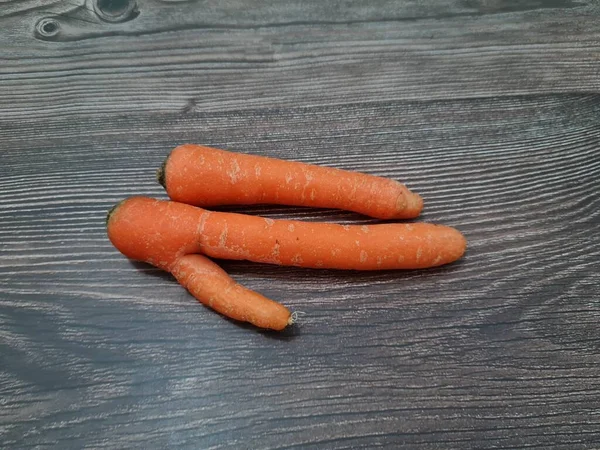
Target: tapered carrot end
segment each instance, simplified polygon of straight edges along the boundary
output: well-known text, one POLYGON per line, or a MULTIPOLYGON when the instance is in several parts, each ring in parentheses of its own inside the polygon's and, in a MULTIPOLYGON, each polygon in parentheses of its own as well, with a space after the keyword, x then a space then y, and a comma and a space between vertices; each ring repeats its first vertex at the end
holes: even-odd
POLYGON ((390 218, 401 219, 410 219, 418 217, 422 211, 424 203, 422 197, 418 194, 411 191, 405 188, 401 195, 399 195, 396 204, 396 213, 390 218))
POLYGON ((162 164, 156 173, 156 178, 158 182, 162 185, 165 190, 166 188, 166 166, 168 159, 168 157, 162 164))
POLYGON ((434 266, 451 263, 463 257, 467 249, 467 241, 465 236, 461 232, 454 228, 440 225, 437 225, 438 229, 442 230, 439 238, 444 243, 443 252, 440 252, 441 258, 440 260, 436 260, 436 264, 431 264, 434 266))
POLYGON ((418 193, 411 192, 407 199, 407 210, 410 214, 414 214, 414 217, 417 217, 421 212, 423 208, 424 204, 422 197, 418 193))

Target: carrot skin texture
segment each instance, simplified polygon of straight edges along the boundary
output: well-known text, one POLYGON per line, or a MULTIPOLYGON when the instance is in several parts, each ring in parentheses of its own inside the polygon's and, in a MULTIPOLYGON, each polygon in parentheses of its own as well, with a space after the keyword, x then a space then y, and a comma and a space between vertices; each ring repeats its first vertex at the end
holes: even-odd
POLYGON ((343 209, 382 219, 416 218, 423 208, 423 201, 419 195, 410 191, 406 186, 394 180, 356 172, 292 161, 238 153, 191 144, 185 144, 174 149, 158 173, 158 179, 165 188, 171 200, 201 207, 240 204, 276 204, 343 209))
POLYGON ((293 322, 290 311, 282 305, 242 286, 234 281, 229 275, 216 264, 204 256, 196 254, 191 254, 180 257, 176 260, 172 268, 172 273, 181 285, 203 304, 232 319, 251 323, 258 327, 280 331, 293 322))
POLYGON ((425 223, 361 225, 345 225, 269 219, 241 214, 213 212, 185 204, 142 197, 133 197, 121 203, 113 212, 108 221, 108 234, 113 245, 129 258, 145 261, 170 272, 179 257, 193 253, 201 253, 213 258, 240 260, 301 267, 358 270, 415 269, 434 267, 453 262, 462 256, 466 248, 466 240, 460 232, 450 227, 425 223))

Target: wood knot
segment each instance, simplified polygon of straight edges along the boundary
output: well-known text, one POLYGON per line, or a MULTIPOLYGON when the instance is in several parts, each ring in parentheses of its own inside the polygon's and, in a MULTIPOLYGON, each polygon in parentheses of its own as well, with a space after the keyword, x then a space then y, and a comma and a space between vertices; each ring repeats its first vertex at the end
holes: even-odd
POLYGON ((36 34, 40 37, 45 38, 51 38, 57 35, 60 31, 60 23, 53 18, 41 18, 37 23, 35 29, 36 34))
POLYGON ((93 3, 95 13, 97 14, 99 18, 105 21, 114 23, 118 22, 122 22, 133 19, 139 15, 136 0, 94 0, 93 3))

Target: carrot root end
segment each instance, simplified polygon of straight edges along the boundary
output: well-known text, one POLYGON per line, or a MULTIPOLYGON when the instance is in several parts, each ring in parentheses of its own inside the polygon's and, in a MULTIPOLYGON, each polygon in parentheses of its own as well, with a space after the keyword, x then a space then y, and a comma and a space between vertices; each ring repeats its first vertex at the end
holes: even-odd
POLYGON ((305 315, 307 313, 300 311, 296 311, 292 312, 288 320, 287 326, 288 325, 289 326, 293 325, 297 323, 301 316, 305 315))

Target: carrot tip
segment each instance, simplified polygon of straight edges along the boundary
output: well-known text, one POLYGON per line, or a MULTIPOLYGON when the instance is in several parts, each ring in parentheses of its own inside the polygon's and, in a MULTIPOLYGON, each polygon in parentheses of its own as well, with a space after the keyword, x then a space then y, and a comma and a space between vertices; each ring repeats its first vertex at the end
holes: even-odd
POLYGON ((409 208, 417 215, 422 211, 424 203, 422 198, 419 194, 412 192, 410 193, 413 194, 409 197, 408 202, 409 208))
POLYGON ((166 177, 165 172, 166 174, 166 166, 168 159, 168 157, 162 164, 156 173, 156 178, 158 182, 162 185, 165 190, 166 188, 166 177))
POLYGON ((307 313, 300 311, 295 311, 293 312, 292 312, 288 320, 287 325, 289 326, 294 324, 298 322, 300 316, 304 315, 307 313))

